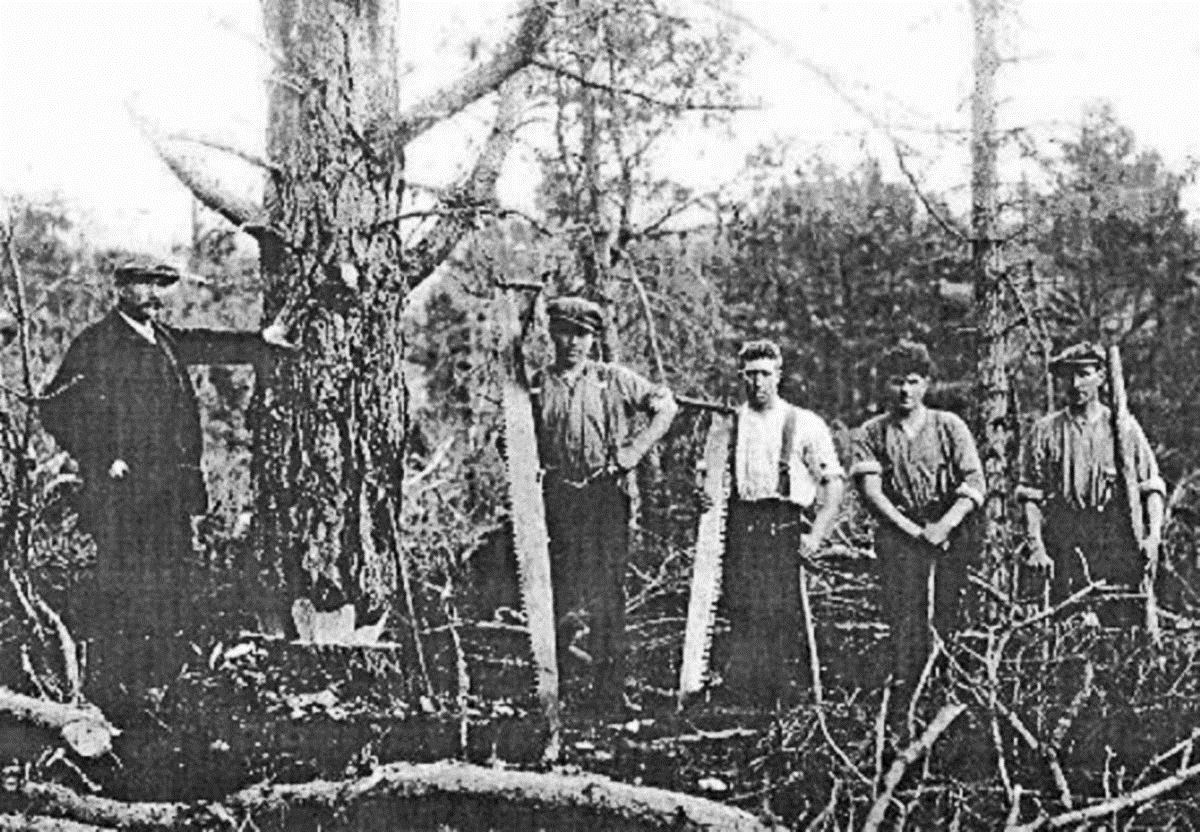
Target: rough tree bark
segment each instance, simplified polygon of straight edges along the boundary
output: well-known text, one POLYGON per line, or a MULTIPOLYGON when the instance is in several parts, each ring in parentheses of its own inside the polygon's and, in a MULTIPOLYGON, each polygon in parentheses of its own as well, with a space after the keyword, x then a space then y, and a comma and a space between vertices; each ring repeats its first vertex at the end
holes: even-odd
POLYGON ((514 76, 539 50, 553 7, 551 0, 534 0, 523 7, 515 34, 490 60, 405 111, 400 108, 396 52, 397 4, 368 0, 263 0, 265 27, 277 60, 269 102, 266 197, 262 209, 231 198, 176 142, 155 141, 161 157, 200 201, 258 239, 264 287, 264 318, 288 321, 299 351, 260 377, 254 405, 256 429, 253 474, 257 497, 256 543, 264 566, 286 587, 283 607, 297 596, 309 599, 319 612, 355 605, 357 627, 378 621, 391 604, 401 571, 398 518, 401 497, 405 412, 400 314, 407 293, 432 273, 484 213, 493 198, 495 181, 516 130, 523 92, 514 76), (406 246, 399 229, 404 192, 404 145, 437 123, 503 86, 495 124, 470 176, 447 196, 438 219, 420 240, 406 246))
POLYGON ((102 797, 81 795, 53 783, 20 783, 13 796, 22 803, 24 826, 8 825, 0 814, 0 830, 23 828, 49 829, 32 823, 62 819, 92 829, 213 829, 249 827, 264 830, 352 829, 357 830, 394 829, 427 830, 524 829, 699 830, 758 832, 769 829, 747 812, 697 797, 651 787, 622 784, 601 776, 511 771, 449 762, 423 764, 391 763, 360 779, 256 786, 230 796, 220 804, 126 803, 102 797))
POLYGON ((1003 280, 996 226, 996 197, 997 171, 995 76, 999 63, 995 36, 1000 0, 972 0, 971 9, 974 32, 974 85, 972 99, 971 180, 972 268, 981 324, 980 337, 979 381, 981 390, 979 421, 981 428, 983 461, 989 489, 985 507, 987 526, 987 551, 994 582, 1002 575, 1000 560, 1009 476, 1008 463, 1011 436, 1010 387, 1007 366, 1007 316, 1003 298, 1003 280))

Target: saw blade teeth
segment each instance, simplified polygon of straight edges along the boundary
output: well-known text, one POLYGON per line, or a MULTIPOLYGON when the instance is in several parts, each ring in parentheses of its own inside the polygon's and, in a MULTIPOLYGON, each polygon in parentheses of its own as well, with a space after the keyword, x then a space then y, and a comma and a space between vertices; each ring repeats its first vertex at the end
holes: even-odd
POLYGON ((710 501, 710 506, 700 519, 689 599, 683 654, 680 671, 679 692, 683 696, 701 691, 707 675, 718 604, 722 585, 722 564, 726 534, 727 508, 730 488, 729 455, 733 417, 714 414, 707 433, 704 453, 705 467, 704 489, 710 501))
POLYGON ((520 331, 513 301, 506 297, 504 310, 512 323, 514 336, 502 382, 502 401, 504 436, 503 456, 519 586, 524 609, 533 662, 535 695, 541 704, 550 732, 548 750, 557 748, 560 732, 559 685, 548 532, 544 508, 539 457, 533 415, 533 404, 528 389, 516 379, 516 340, 520 331))

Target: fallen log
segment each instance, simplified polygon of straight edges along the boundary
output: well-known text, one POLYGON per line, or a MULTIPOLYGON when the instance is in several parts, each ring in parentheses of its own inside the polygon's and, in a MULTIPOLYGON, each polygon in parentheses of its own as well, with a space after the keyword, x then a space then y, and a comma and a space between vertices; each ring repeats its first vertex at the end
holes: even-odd
POLYGON ((60 703, 28 696, 0 687, 0 714, 6 714, 22 722, 31 723, 58 733, 71 749, 82 757, 95 758, 112 750, 112 739, 120 733, 95 706, 89 704, 73 705, 60 703))
POLYGON ((14 795, 27 815, 64 819, 101 828, 139 830, 236 828, 248 823, 261 830, 456 830, 602 829, 607 830, 721 830, 752 832, 768 829, 749 813, 710 800, 656 788, 624 784, 600 776, 501 770, 453 762, 423 764, 391 763, 360 779, 254 786, 234 794, 221 803, 130 803, 79 794, 56 784, 25 782, 14 795))
POLYGON ((0 832, 109 832, 112 827, 102 827, 51 817, 7 814, 0 814, 0 832))

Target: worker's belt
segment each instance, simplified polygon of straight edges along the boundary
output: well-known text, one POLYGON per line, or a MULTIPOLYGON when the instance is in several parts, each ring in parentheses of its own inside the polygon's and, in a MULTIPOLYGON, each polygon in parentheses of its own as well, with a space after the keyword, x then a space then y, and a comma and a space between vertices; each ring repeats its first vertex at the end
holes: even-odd
POLYGON ((546 481, 566 486, 576 490, 581 490, 595 483, 618 477, 620 473, 617 469, 610 467, 597 470, 578 479, 573 479, 568 477, 556 470, 550 469, 545 472, 546 481))

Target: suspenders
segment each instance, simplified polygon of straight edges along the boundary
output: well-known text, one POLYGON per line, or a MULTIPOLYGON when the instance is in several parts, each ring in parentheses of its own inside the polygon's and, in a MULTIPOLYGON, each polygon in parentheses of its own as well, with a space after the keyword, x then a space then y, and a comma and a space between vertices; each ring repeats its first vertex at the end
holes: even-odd
MULTIPOLYGON (((795 451, 798 416, 798 410, 789 404, 783 427, 779 464, 778 495, 786 499, 791 497, 791 459, 795 451)), ((735 450, 738 446, 738 435, 741 418, 734 418, 734 431, 730 441, 735 450)), ((732 493, 738 494, 738 487, 736 475, 738 465, 734 464, 731 454, 731 466, 734 472, 733 481, 731 485, 732 493)))
POLYGON ((783 432, 779 464, 779 494, 786 499, 791 496, 791 460, 794 453, 797 425, 797 409, 793 406, 789 406, 783 427, 783 432))

